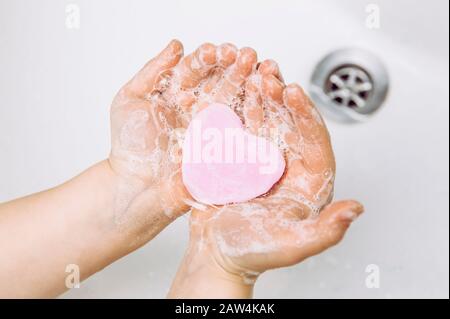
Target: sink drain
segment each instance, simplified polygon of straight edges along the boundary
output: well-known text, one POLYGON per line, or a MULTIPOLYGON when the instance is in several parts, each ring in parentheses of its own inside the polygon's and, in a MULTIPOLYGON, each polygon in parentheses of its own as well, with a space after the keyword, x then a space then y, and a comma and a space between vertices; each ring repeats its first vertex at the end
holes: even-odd
POLYGON ((319 108, 327 115, 338 120, 365 120, 378 110, 382 105, 387 95, 389 83, 387 72, 380 60, 370 53, 364 50, 358 49, 345 49, 332 52, 319 62, 313 74, 311 80, 311 96, 319 108))

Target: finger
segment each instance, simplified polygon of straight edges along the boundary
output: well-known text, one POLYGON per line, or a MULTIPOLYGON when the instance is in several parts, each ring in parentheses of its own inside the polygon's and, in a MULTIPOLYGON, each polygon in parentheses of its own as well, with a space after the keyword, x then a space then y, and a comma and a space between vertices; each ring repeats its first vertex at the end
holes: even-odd
POLYGON ((250 133, 257 135, 259 130, 262 128, 264 121, 264 113, 260 91, 261 91, 260 86, 261 79, 259 75, 251 75, 248 79, 245 85, 245 97, 244 101, 243 114, 246 126, 250 133))
POLYGON ((329 141, 328 134, 323 121, 319 113, 299 85, 295 84, 290 84, 285 89, 283 98, 285 103, 292 113, 303 134, 304 132, 309 134, 304 134, 304 138, 311 143, 325 143, 329 141))
POLYGON ((208 78, 202 88, 202 95, 201 99, 206 99, 204 98, 210 97, 209 96, 217 86, 221 79, 223 78, 224 70, 222 69, 216 68, 218 69, 213 70, 208 78))
POLYGON ((231 103, 232 99, 240 92, 242 86, 247 78, 251 73, 255 64, 256 64, 257 58, 256 52, 250 48, 244 48, 239 50, 237 58, 234 64, 225 72, 223 80, 219 84, 217 90, 214 95, 214 101, 217 102, 227 104, 231 103))
POLYGON ((283 79, 278 65, 274 60, 268 59, 261 62, 258 66, 258 72, 262 75, 273 75, 278 79, 283 82, 283 79))
POLYGON ((173 88, 171 88, 163 93, 165 102, 166 108, 173 109, 178 113, 178 117, 180 121, 180 127, 186 128, 189 123, 192 116, 192 107, 197 100, 197 95, 191 90, 186 90, 178 91, 174 92, 173 88))
POLYGON ((262 76, 261 85, 261 93, 264 106, 265 114, 271 128, 278 129, 281 127, 283 121, 281 117, 282 113, 286 113, 287 112, 282 105, 283 101, 283 95, 284 85, 272 74, 262 76))
POLYGON ((148 93, 152 90, 156 83, 158 76, 162 73, 174 67, 180 60, 183 54, 183 47, 181 42, 177 40, 172 40, 165 49, 152 59, 134 76, 132 80, 127 83, 121 91, 121 93, 126 95, 129 97, 143 98, 148 93))
POLYGON ((267 125, 270 130, 269 134, 271 138, 275 140, 282 149, 286 149, 286 134, 296 129, 295 128, 295 124, 288 109, 284 106, 283 101, 284 84, 273 75, 270 74, 262 76, 262 85, 261 83, 262 98, 264 106, 265 117, 267 121, 267 125))
POLYGON ((364 209, 359 202, 351 200, 346 200, 333 203, 325 207, 317 219, 312 221, 300 221, 296 230, 296 234, 287 239, 286 247, 290 247, 297 246, 295 256, 297 262, 309 257, 317 254, 335 245, 341 241, 350 225, 353 221, 363 213, 364 209))
POLYGON ((262 77, 262 93, 264 97, 265 98, 270 100, 274 102, 279 105, 283 105, 283 93, 284 87, 283 83, 279 80, 273 75, 271 74, 267 74, 262 77))
POLYGON ((235 62, 237 55, 237 49, 233 44, 227 43, 225 43, 220 45, 217 49, 217 65, 223 68, 227 68, 235 62))
POLYGON ((215 68, 210 74, 202 86, 199 96, 196 98, 193 104, 191 104, 191 107, 187 113, 193 116, 207 107, 211 104, 215 102, 214 97, 215 91, 218 85, 221 81, 223 77, 224 70, 219 68, 215 68))
POLYGON ((174 72, 179 81, 182 88, 194 88, 207 76, 211 69, 215 67, 217 62, 216 58, 216 46, 212 44, 208 43, 204 43, 191 54, 182 59, 179 65, 174 68, 174 72))
POLYGON ((328 205, 323 209, 318 218, 311 226, 316 234, 316 240, 310 243, 309 247, 314 254, 316 254, 338 243, 343 237, 350 224, 363 213, 364 207, 359 202, 351 200, 339 201, 328 205))
POLYGON ((229 67, 235 63, 237 55, 237 49, 234 45, 227 43, 220 45, 217 49, 217 64, 220 68, 215 68, 210 74, 208 78, 202 88, 202 95, 201 99, 206 99, 214 89, 222 78, 228 67, 229 67))
POLYGON ((225 43, 217 47, 217 64, 218 68, 213 69, 204 83, 201 89, 200 96, 197 103, 194 113, 199 112, 212 102, 212 93, 219 83, 223 77, 224 74, 230 66, 234 64, 237 56, 237 48, 233 45, 229 43, 225 43))
POLYGON ((199 112, 213 102, 213 92, 223 78, 229 67, 235 63, 237 55, 238 50, 234 45, 227 43, 220 45, 217 49, 217 67, 210 72, 209 76, 204 83, 201 89, 200 96, 195 106, 193 113, 199 112))
POLYGON ((332 170, 334 173, 335 167, 334 156, 332 150, 328 131, 319 113, 302 89, 296 84, 291 84, 285 88, 283 96, 284 102, 290 111, 296 125, 298 133, 301 137, 302 149, 302 156, 305 166, 310 173, 314 174, 326 172, 332 170))

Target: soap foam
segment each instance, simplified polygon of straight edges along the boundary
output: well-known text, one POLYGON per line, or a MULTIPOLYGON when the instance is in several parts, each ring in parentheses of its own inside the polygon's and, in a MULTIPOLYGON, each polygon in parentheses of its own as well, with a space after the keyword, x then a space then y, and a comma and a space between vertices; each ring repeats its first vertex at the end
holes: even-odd
MULTIPOLYGON (((226 104, 238 115, 246 129, 250 128, 244 112, 246 94, 244 86, 237 86, 229 80, 231 68, 224 69, 217 65, 211 71, 219 74, 216 86, 207 94, 204 89, 208 79, 202 81, 195 89, 185 89, 181 87, 180 69, 176 67, 169 72, 161 74, 157 90, 152 91, 147 100, 154 105, 163 105, 175 111, 179 118, 179 122, 186 126, 195 114, 201 110, 204 106, 218 101, 226 104), (195 97, 194 103, 188 108, 181 106, 181 100, 187 93, 195 97), (235 89, 235 93, 226 95, 219 93, 219 88, 227 86, 235 89)), ((263 254, 281 250, 283 245, 272 236, 271 230, 264 226, 265 219, 270 212, 269 207, 263 204, 264 194, 259 200, 237 205, 227 205, 215 208, 215 212, 207 223, 218 223, 229 214, 238 214, 241 219, 250 225, 251 232, 257 235, 256 240, 245 233, 224 233, 220 231, 220 227, 215 227, 213 235, 222 253, 227 256, 242 256, 248 254, 263 254)), ((288 231, 298 234, 295 245, 301 245, 310 240, 314 240, 313 234, 307 232, 306 226, 314 220, 306 220, 301 223, 287 220, 282 211, 294 209, 296 205, 306 207, 311 218, 318 215, 323 206, 330 201, 333 191, 334 175, 333 171, 326 171, 323 180, 323 184, 312 198, 304 196, 311 192, 310 179, 305 176, 300 176, 294 181, 295 189, 284 186, 282 181, 277 190, 269 193, 266 199, 279 200, 281 204, 280 212, 274 215, 270 223, 288 231)), ((300 133, 299 145, 295 145, 295 151, 286 141, 287 134, 298 129, 291 113, 286 107, 270 99, 264 98, 261 105, 264 117, 262 125, 257 134, 274 142, 285 154, 288 165, 294 160, 303 160, 301 152, 305 147, 305 142, 300 133), (276 122, 275 128, 270 126, 276 122)), ((161 176, 163 171, 168 170, 166 161, 179 165, 179 151, 184 139, 184 131, 180 131, 180 127, 173 128, 167 125, 162 112, 159 119, 164 125, 170 142, 167 152, 162 151, 155 140, 155 149, 150 153, 143 156, 128 155, 131 163, 135 163, 135 172, 139 171, 144 164, 150 166, 152 176, 161 176)), ((145 148, 145 140, 134 140, 129 132, 133 126, 137 129, 142 122, 148 119, 148 115, 141 114, 141 119, 133 119, 134 123, 124 128, 121 137, 122 144, 139 149, 145 148)), ((126 211, 136 190, 124 191, 125 198, 119 200, 118 206, 120 211, 126 211)), ((197 210, 206 212, 210 210, 212 206, 197 202, 187 198, 182 198, 183 202, 197 210)), ((254 70, 250 76, 261 94, 262 77, 254 70)), ((313 120, 319 124, 324 125, 322 118, 316 110, 312 110, 313 120)), ((194 57, 190 66, 195 69, 200 69, 203 63, 194 57)), ((202 249, 208 240, 203 233, 198 246, 202 249)), ((256 277, 258 273, 244 273, 245 278, 256 277)), ((170 215, 170 209, 165 213, 170 215)))

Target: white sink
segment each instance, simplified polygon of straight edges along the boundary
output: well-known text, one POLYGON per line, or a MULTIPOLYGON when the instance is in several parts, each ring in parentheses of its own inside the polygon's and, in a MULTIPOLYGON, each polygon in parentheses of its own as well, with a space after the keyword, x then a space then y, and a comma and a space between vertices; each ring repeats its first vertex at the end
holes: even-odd
MULTIPOLYGON (((262 58, 272 58, 278 61, 288 82, 298 82, 307 88, 312 70, 321 57, 334 49, 351 46, 369 49, 384 61, 391 78, 390 93, 384 107, 369 122, 350 125, 327 121, 332 137, 337 160, 336 198, 357 198, 366 205, 366 214, 354 224, 340 245, 295 267, 271 271, 263 275, 256 287, 255 296, 277 298, 352 298, 449 297, 449 147, 448 1, 374 1, 380 10, 380 29, 371 29, 366 26, 368 1, 349 0, 343 1, 159 1, 157 6, 153 1, 73 0, 80 8, 80 29, 68 29, 65 24, 65 1, 46 1, 2 0, 0 8, 0 201, 48 188, 67 179, 93 163, 106 157, 109 150, 109 105, 114 94, 127 79, 173 37, 184 41, 186 53, 205 41, 217 43, 228 42, 255 48, 262 58), (380 288, 366 288, 366 266, 375 264, 380 272, 380 288)), ((188 236, 187 217, 182 217, 148 245, 112 265, 65 294, 63 298, 126 297, 164 297, 186 246, 188 236)))

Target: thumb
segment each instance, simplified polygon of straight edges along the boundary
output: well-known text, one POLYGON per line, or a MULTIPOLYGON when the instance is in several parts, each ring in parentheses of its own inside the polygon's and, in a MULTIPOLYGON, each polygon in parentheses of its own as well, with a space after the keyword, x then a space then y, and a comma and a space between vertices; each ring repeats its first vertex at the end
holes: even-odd
POLYGON ((123 93, 131 97, 142 98, 153 89, 159 75, 164 72, 174 67, 180 60, 183 55, 183 46, 181 42, 177 40, 172 40, 163 51, 160 52, 156 57, 152 59, 134 76, 132 80, 127 83, 122 90, 123 93))
POLYGON ((316 255, 340 242, 352 222, 363 213, 364 207, 359 202, 352 200, 345 200, 343 201, 335 202, 328 205, 322 210, 318 218, 311 223, 307 225, 305 230, 307 234, 311 234, 311 240, 306 241, 300 248, 299 246, 300 259, 304 259, 310 256, 316 255))

